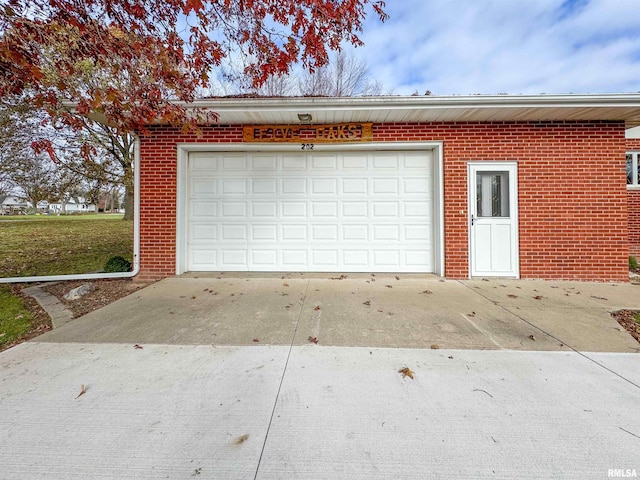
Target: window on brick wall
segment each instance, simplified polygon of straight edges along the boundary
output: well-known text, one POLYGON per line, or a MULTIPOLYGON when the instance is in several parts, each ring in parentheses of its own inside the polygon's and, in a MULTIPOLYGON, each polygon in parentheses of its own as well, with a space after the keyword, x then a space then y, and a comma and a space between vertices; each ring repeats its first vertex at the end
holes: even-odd
POLYGON ((640 187, 639 176, 640 156, 640 152, 627 152, 626 157, 626 162, 627 184, 629 186, 640 187))

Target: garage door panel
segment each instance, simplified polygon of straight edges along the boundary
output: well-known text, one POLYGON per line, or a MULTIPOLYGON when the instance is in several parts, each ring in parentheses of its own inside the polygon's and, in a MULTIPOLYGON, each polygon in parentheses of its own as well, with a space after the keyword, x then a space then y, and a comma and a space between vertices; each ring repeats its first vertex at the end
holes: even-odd
POLYGON ((251 232, 250 241, 255 242, 271 242, 276 243, 278 240, 278 230, 277 225, 273 224, 269 224, 265 225, 251 225, 251 232))
POLYGON ((276 179, 267 179, 260 178, 256 179, 251 179, 251 193, 254 195, 270 195, 272 196, 277 194, 277 183, 276 179))
POLYGON ((307 243, 309 239, 308 232, 308 225, 288 224, 282 224, 280 230, 280 239, 284 242, 302 242, 307 243))
POLYGON ((311 171, 330 171, 332 172, 336 170, 338 163, 337 156, 333 155, 311 155, 311 171))
POLYGON ((190 190, 193 197, 199 197, 216 196, 218 192, 217 183, 217 178, 208 178, 191 178, 190 190))
POLYGON ((266 219, 273 219, 277 218, 277 202, 271 201, 272 202, 262 201, 251 201, 251 214, 253 218, 266 219))
POLYGON ((222 202, 221 216, 223 219, 232 218, 247 218, 247 206, 246 202, 222 202))
POLYGON ((339 202, 335 201, 336 202, 311 202, 311 214, 313 218, 336 219, 338 218, 338 214, 339 202))
POLYGON ((200 153, 190 156, 188 185, 187 270, 323 271, 429 272, 433 270, 433 204, 432 155, 428 152, 364 152, 319 154, 303 153, 230 154, 200 153))
POLYGON ((368 185, 369 181, 366 177, 362 178, 344 178, 340 180, 341 188, 340 193, 344 195, 367 195, 369 189, 368 185))
POLYGON ((368 202, 354 202, 342 201, 342 213, 343 217, 351 219, 368 219, 368 202))
POLYGON ((222 171, 228 172, 247 171, 248 158, 243 155, 226 155, 222 157, 222 162, 221 167, 222 171))
POLYGON ((248 226, 243 224, 221 224, 221 230, 220 241, 223 242, 229 242, 229 241, 246 243, 248 238, 248 226))
POLYGON ((201 220, 207 218, 217 218, 218 202, 214 201, 192 200, 191 204, 190 213, 190 220, 201 220))
POLYGON ((303 202, 281 201, 282 210, 281 211, 281 217, 284 219, 308 219, 307 210, 307 203, 303 202))
POLYGON ((277 155, 251 155, 250 159, 250 163, 252 171, 261 172, 273 172, 277 171, 277 155))
POLYGON ((303 270, 307 268, 308 264, 308 251, 305 249, 294 249, 285 247, 281 249, 282 266, 286 269, 303 270))
POLYGON ((352 155, 342 157, 341 165, 343 170, 351 172, 356 171, 362 172, 367 170, 367 155, 352 154, 352 155))

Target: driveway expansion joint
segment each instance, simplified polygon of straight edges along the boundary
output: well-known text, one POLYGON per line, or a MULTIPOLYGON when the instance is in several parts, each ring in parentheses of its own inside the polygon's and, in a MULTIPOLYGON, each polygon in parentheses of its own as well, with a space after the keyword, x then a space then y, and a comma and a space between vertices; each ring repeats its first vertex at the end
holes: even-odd
POLYGON ((284 366, 276 394, 272 410, 267 427, 264 440, 257 463, 254 478, 256 480, 259 473, 261 463, 268 439, 270 430, 272 425, 281 391, 294 344, 308 292, 309 287, 311 280, 307 280, 307 283, 304 294, 302 298, 302 302, 296 323, 287 354, 286 360, 284 366))
POLYGON ((493 303, 500 308, 513 315, 537 330, 555 340, 563 344, 563 345, 577 354, 602 368, 639 389, 640 389, 640 385, 621 374, 611 369, 585 353, 578 350, 566 342, 558 338, 520 315, 515 311, 506 307, 498 302, 491 299, 487 296, 459 280, 456 281, 461 284, 471 291, 493 303))

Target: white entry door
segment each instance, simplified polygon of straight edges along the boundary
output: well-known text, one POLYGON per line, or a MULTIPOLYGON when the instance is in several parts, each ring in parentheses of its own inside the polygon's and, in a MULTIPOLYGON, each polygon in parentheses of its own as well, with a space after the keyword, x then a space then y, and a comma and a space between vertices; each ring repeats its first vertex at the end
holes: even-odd
POLYGON ((468 164, 469 193, 470 270, 470 276, 519 277, 517 202, 517 164, 513 162, 479 162, 468 164))

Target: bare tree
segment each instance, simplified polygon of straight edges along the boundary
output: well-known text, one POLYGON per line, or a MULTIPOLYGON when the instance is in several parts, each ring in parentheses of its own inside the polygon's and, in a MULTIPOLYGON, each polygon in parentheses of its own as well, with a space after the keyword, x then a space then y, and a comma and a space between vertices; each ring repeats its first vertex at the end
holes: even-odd
POLYGON ((11 175, 11 179, 14 185, 20 189, 24 197, 31 203, 34 212, 36 212, 38 204, 55 196, 56 192, 54 164, 44 155, 39 155, 31 154, 33 156, 16 159, 11 175))
POLYGON ((365 63, 351 54, 339 50, 333 57, 328 64, 316 70, 312 73, 307 72, 302 74, 299 81, 299 90, 303 96, 321 96, 346 97, 368 95, 380 95, 383 87, 379 81, 374 81, 369 78, 368 69, 365 63))

